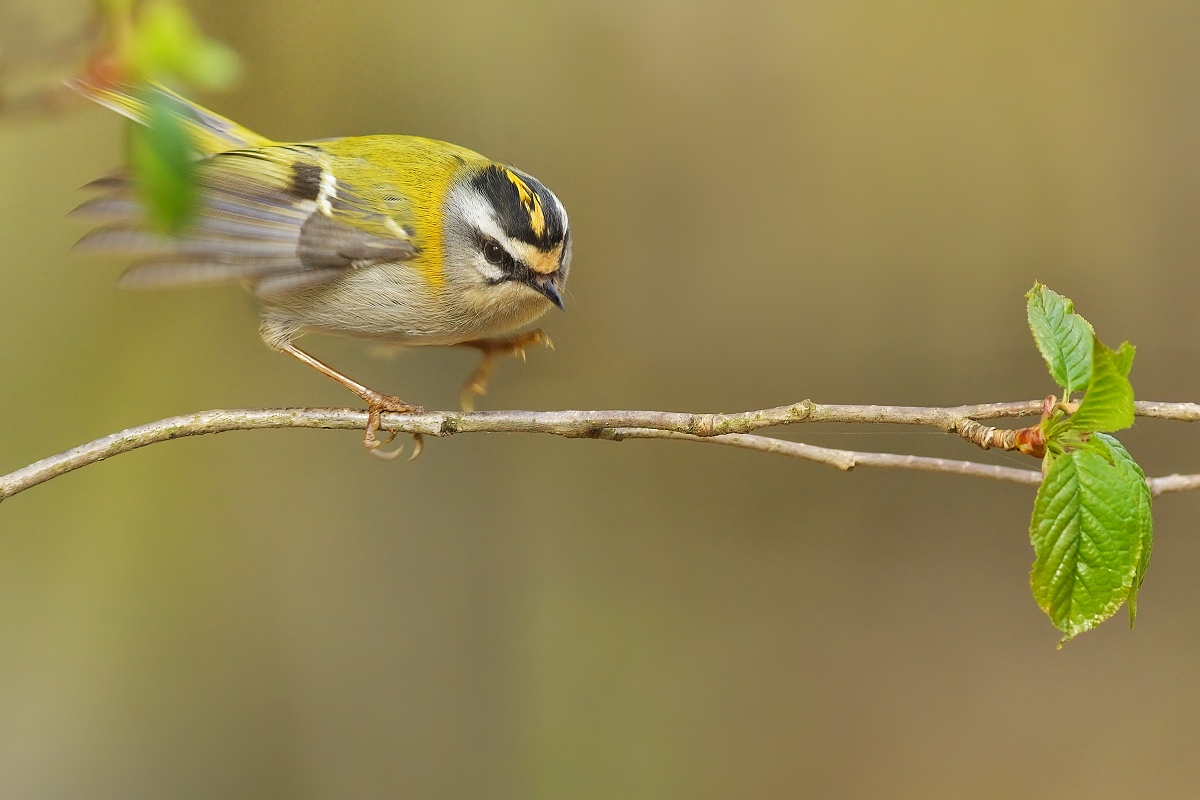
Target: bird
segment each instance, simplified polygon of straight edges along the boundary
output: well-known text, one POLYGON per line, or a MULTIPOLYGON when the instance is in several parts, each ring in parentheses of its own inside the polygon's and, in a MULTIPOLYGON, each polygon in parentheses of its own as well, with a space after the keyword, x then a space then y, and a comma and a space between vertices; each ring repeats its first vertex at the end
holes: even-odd
POLYGON ((98 224, 76 246, 83 250, 130 254, 137 259, 120 277, 122 286, 152 287, 239 282, 258 298, 262 308, 261 337, 268 346, 290 355, 350 390, 367 405, 368 419, 363 442, 368 451, 385 459, 395 456, 377 436, 383 412, 418 413, 422 408, 365 386, 299 348, 294 340, 306 333, 330 334, 404 346, 468 346, 483 354, 460 397, 465 410, 484 392, 497 356, 520 354, 533 345, 553 346, 543 329, 521 332, 554 306, 565 311, 564 292, 573 253, 567 212, 557 196, 530 174, 455 144, 411 135, 366 135, 296 143, 274 142, 157 84, 135 87, 76 81, 69 84, 82 95, 138 123, 152 125, 150 102, 165 103, 185 131, 193 152, 196 201, 192 217, 176 232, 155 230, 128 170, 98 179, 85 187, 97 193, 72 212, 98 224))

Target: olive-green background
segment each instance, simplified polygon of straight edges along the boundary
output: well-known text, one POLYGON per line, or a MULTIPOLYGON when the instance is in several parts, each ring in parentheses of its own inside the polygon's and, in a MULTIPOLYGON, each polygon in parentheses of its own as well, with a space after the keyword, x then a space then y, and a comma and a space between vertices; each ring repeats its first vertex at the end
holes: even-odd
MULTIPOLYGON (((1158 537, 1135 632, 1120 617, 1056 653, 1056 633, 1028 595, 1030 489, 964 478, 831 468, 720 448, 661 442, 614 443, 482 434, 431 442, 419 462, 383 464, 365 456, 352 432, 243 432, 158 445, 44 484, 0 505, 0 796, 15 798, 823 798, 1194 797, 1200 736, 1200 493, 1157 502, 1158 537)), ((1144 399, 1200 399, 1200 90, 1199 5, 1181 2, 683 2, 679 0, 208 3, 191 4, 205 28, 244 56, 244 79, 235 91, 204 100, 243 123, 282 140, 377 132, 414 132, 463 144, 536 174, 566 202, 576 239, 569 311, 544 320, 558 348, 503 365, 483 408, 742 410, 801 400, 932 405, 1037 398, 1053 388, 1025 328, 1022 294, 1039 278, 1074 299, 1108 342, 1138 344, 1134 384, 1144 399)), ((82 224, 65 218, 82 184, 120 162, 122 126, 112 114, 83 106, 62 116, 0 121, 0 472, 133 424, 206 408, 348 404, 344 390, 259 343, 253 302, 236 287, 137 294, 114 288, 122 263, 68 254, 82 224)), ((451 407, 473 359, 461 351, 416 351, 384 358, 362 343, 312 338, 310 348, 365 383, 430 407, 451 407)), ((17 67, 78 26, 85 0, 5 1, 0 6, 0 57, 17 67)), ((1033 467, 1014 456, 986 455, 934 432, 793 431, 814 444, 968 457, 1033 467)), ((1200 471, 1200 429, 1143 421, 1123 437, 1150 474, 1200 471)))

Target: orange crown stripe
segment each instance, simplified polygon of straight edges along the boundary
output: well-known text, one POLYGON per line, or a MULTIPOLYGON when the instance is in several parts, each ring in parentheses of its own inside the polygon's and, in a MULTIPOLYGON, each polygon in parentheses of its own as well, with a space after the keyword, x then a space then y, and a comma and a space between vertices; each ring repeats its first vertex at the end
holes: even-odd
POLYGON ((529 216, 533 233, 539 238, 544 237, 546 230, 546 223, 540 199, 517 174, 511 170, 505 169, 507 176, 517 189, 519 194, 522 206, 529 216))

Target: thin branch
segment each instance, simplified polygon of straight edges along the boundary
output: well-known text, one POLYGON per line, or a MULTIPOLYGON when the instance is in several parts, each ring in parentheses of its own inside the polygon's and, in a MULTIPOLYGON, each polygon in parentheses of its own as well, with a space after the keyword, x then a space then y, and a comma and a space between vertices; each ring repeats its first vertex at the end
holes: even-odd
MULTIPOLYGON (((968 475, 1035 486, 1040 480, 1040 472, 971 462, 917 456, 832 449, 751 434, 765 428, 803 423, 888 424, 922 425, 958 435, 984 448, 1002 445, 1010 431, 982 426, 976 421, 1035 416, 1041 412, 1040 400, 938 408, 895 406, 823 405, 805 401, 788 406, 731 414, 698 414, 644 411, 553 411, 429 412, 411 415, 385 414, 382 428, 396 433, 440 437, 461 433, 502 432, 546 433, 573 438, 596 438, 614 440, 654 438, 706 442, 777 454, 831 465, 846 471, 860 465, 968 475)), ((170 418, 115 433, 0 477, 0 500, 81 467, 151 444, 183 437, 237 430, 300 428, 362 430, 367 422, 367 412, 351 409, 270 409, 262 410, 217 410, 170 418)), ((1200 421, 1200 404, 1139 401, 1136 412, 1141 416, 1184 421, 1200 421)), ((1173 475, 1148 480, 1155 495, 1200 488, 1200 476, 1173 475)))
POLYGON ((707 437, 649 429, 626 429, 619 428, 605 431, 601 438, 617 441, 636 438, 647 439, 668 439, 717 444, 777 454, 830 465, 847 472, 859 466, 869 466, 955 474, 987 478, 1034 486, 1039 485, 1042 475, 1037 471, 967 461, 908 455, 833 449, 750 434, 729 434, 707 437))
POLYGON ((1200 488, 1200 475, 1185 475, 1173 474, 1168 476, 1147 479, 1147 483, 1150 487, 1152 496, 1156 497, 1163 494, 1189 491, 1200 488))
POLYGON ((1135 404, 1137 416, 1189 422, 1200 421, 1200 404, 1192 403, 1176 403, 1153 401, 1137 401, 1135 404))

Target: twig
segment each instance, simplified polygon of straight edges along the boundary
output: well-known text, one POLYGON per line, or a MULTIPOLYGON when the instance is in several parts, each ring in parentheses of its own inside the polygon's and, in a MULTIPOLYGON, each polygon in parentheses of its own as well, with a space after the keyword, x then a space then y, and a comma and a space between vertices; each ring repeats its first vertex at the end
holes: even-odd
POLYGON ((947 473, 987 478, 1035 486, 1041 482, 1041 473, 1036 471, 966 461, 909 455, 841 450, 782 440, 770 437, 745 434, 729 434, 707 437, 649 429, 618 429, 604 431, 602 438, 618 441, 635 438, 650 439, 668 439, 719 444, 787 456, 830 465, 845 471, 861 466, 867 466, 947 473))
MULTIPOLYGON (((1041 412, 1040 401, 935 408, 891 406, 821 405, 806 401, 788 406, 733 414, 699 414, 641 411, 559 411, 429 412, 411 415, 386 414, 383 418, 384 430, 438 437, 471 432, 523 432, 614 440, 655 438, 705 442, 784 455, 830 465, 846 470, 859 466, 907 469, 977 476, 1030 485, 1040 482, 1038 471, 929 457, 832 449, 751 434, 763 428, 809 422, 923 425, 957 434, 986 449, 1006 431, 982 427, 975 421, 1034 416, 1041 412)), ((367 412, 351 409, 270 409, 262 410, 217 410, 170 418, 115 433, 0 477, 0 500, 78 468, 148 445, 181 437, 229 431, 280 428, 364 429, 367 412)), ((1200 405, 1188 403, 1138 402, 1136 411, 1142 416, 1185 421, 1200 420, 1200 405)), ((1156 495, 1200 488, 1200 476, 1172 475, 1147 481, 1156 495)))
POLYGON ((1184 475, 1175 474, 1167 476, 1146 479, 1152 495, 1156 497, 1164 494, 1188 491, 1200 488, 1200 475, 1184 475))

